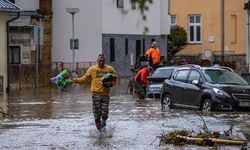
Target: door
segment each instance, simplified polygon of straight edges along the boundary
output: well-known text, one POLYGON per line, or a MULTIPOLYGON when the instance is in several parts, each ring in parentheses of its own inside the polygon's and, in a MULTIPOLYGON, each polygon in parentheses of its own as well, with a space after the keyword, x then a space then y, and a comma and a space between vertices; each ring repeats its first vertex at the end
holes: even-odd
POLYGON ((189 75, 188 78, 187 82, 188 82, 185 90, 183 94, 184 95, 184 99, 186 99, 188 105, 194 106, 198 106, 199 107, 200 102, 202 93, 201 86, 202 85, 195 85, 191 83, 195 80, 199 81, 200 84, 202 79, 200 73, 198 71, 194 70, 192 70, 189 75))
POLYGON ((173 103, 175 103, 185 105, 187 104, 187 102, 185 98, 186 96, 183 94, 186 88, 187 84, 187 78, 190 71, 189 69, 184 69, 186 70, 181 70, 177 71, 173 78, 173 82, 172 87, 170 92, 173 103))

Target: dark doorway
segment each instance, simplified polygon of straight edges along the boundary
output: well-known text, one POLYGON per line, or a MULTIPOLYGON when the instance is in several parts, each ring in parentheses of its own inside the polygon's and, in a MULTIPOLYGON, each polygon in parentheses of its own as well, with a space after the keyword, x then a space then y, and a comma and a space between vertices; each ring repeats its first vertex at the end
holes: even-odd
POLYGON ((9 63, 12 64, 20 64, 21 60, 20 59, 20 46, 10 46, 9 49, 9 63))
POLYGON ((136 40, 136 58, 138 58, 141 54, 141 40, 136 40))

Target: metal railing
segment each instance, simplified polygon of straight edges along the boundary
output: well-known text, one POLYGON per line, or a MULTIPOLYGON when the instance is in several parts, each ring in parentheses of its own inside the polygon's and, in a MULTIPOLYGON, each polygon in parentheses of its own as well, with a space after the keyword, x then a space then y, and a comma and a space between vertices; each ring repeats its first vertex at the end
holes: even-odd
MULTIPOLYGON (((9 67, 10 72, 9 75, 10 89, 32 88, 35 88, 36 80, 36 65, 34 64, 10 64, 10 69, 9 67)), ((50 63, 43 63, 38 65, 39 75, 39 80, 38 87, 43 87, 50 86, 50 84, 49 79, 54 76, 55 76, 59 73, 64 69, 68 68, 71 72, 72 71, 71 69, 72 63, 64 62, 54 62, 50 63)), ((77 62, 76 65, 76 71, 75 71, 78 75, 79 76, 83 75, 86 71, 91 65, 96 64, 96 62, 77 62)))

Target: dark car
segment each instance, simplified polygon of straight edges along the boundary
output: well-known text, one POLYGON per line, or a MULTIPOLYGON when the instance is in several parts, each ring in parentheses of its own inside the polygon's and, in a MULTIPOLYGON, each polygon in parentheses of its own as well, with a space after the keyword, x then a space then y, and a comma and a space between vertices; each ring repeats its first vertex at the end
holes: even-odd
POLYGON ((235 73, 234 73, 232 69, 225 67, 201 67, 197 65, 184 65, 178 67, 174 72, 170 79, 166 79, 163 83, 163 87, 161 93, 161 103, 163 108, 167 108, 180 107, 201 109, 203 111, 212 111, 218 109, 228 110, 232 110, 240 108, 250 108, 250 87, 246 81, 242 77, 235 73))
POLYGON ((147 77, 147 78, 149 81, 149 83, 146 88, 146 97, 151 97, 149 98, 156 97, 160 97, 160 93, 162 86, 162 82, 166 79, 170 78, 170 76, 171 76, 173 72, 176 67, 160 67, 158 68, 153 72, 151 76, 147 77))

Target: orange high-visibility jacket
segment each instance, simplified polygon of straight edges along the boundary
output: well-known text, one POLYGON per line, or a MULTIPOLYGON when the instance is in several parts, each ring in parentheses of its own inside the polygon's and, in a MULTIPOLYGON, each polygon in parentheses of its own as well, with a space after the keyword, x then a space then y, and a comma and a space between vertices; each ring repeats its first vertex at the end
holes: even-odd
POLYGON ((160 51, 157 47, 156 49, 154 48, 150 48, 150 49, 146 51, 146 54, 148 58, 149 61, 150 59, 150 55, 152 58, 153 65, 154 64, 160 63, 160 51))
POLYGON ((149 75, 148 70, 147 72, 147 67, 143 68, 137 72, 137 73, 134 78, 134 82, 135 81, 146 86, 148 82, 147 78, 149 75))

